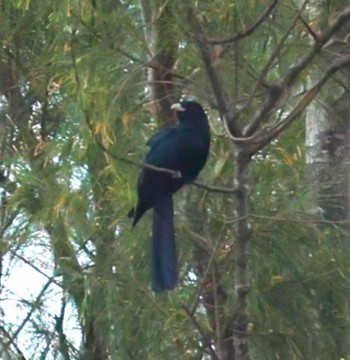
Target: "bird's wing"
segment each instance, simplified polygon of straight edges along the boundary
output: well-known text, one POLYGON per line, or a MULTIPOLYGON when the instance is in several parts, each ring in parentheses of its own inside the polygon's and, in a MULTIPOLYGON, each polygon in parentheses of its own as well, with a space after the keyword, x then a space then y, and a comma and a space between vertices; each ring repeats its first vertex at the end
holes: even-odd
POLYGON ((181 143, 181 137, 179 133, 178 128, 168 128, 163 130, 162 130, 153 136, 149 141, 149 146, 151 147, 146 157, 145 162, 157 166, 176 170, 178 167, 179 158, 181 157, 182 144, 181 143))
POLYGON ((176 131, 176 128, 174 127, 168 127, 170 128, 166 128, 162 129, 156 133, 147 141, 146 145, 150 147, 151 147, 155 146, 165 138, 175 131, 176 131))

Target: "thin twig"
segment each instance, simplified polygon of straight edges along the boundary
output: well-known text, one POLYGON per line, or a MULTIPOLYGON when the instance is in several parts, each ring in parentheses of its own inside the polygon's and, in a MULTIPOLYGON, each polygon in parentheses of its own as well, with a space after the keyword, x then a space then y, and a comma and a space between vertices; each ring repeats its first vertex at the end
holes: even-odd
POLYGON ((70 43, 71 51, 70 50, 72 62, 74 73, 76 83, 79 89, 81 85, 81 84, 78 71, 77 69, 77 65, 75 51, 74 42, 75 30, 72 34, 72 38, 70 43))
POLYGON ((31 305, 32 307, 20 325, 14 333, 9 342, 8 345, 9 346, 14 343, 14 340, 18 337, 19 333, 23 330, 24 327, 31 317, 37 308, 37 304, 38 304, 48 288, 54 281, 54 277, 51 277, 43 287, 37 297, 31 305))
POLYGON ((34 270, 43 276, 47 279, 52 281, 53 283, 61 288, 62 288, 62 284, 58 281, 54 279, 54 277, 48 275, 44 272, 38 267, 34 265, 32 261, 28 260, 22 256, 18 254, 19 253, 13 251, 12 254, 19 259, 29 266, 34 270))
POLYGON ((191 183, 188 185, 193 185, 205 190, 212 192, 215 192, 227 194, 233 194, 237 193, 237 189, 231 188, 227 188, 216 186, 208 185, 195 181, 191 183))
POLYGON ((204 273, 201 279, 200 284, 201 284, 198 290, 190 310, 189 308, 189 311, 193 317, 200 301, 203 290, 205 283, 205 281, 208 275, 215 257, 217 255, 217 251, 219 247, 220 242, 221 243, 219 239, 218 239, 215 244, 213 249, 208 260, 208 262, 204 273))
POLYGON ((212 345, 205 335, 204 332, 195 317, 187 307, 186 305, 182 304, 182 308, 184 309, 186 313, 189 317, 195 326, 201 337, 205 346, 208 350, 210 354, 212 360, 220 360, 213 347, 212 346, 212 345))
POLYGON ((307 214, 303 214, 303 218, 292 218, 277 216, 267 216, 254 214, 250 214, 251 217, 254 218, 266 220, 270 220, 276 222, 291 222, 305 224, 319 224, 340 225, 345 225, 350 224, 350 220, 338 220, 334 221, 330 220, 318 219, 315 218, 305 219, 305 215, 309 215, 307 214))
POLYGON ((18 359, 21 360, 26 360, 25 356, 24 355, 17 345, 13 340, 13 336, 9 333, 8 332, 1 324, 0 327, 0 331, 3 335, 2 338, 6 337, 9 341, 9 343, 4 345, 8 348, 12 345, 17 353, 19 357, 18 359))
MULTIPOLYGON (((280 40, 275 49, 271 55, 267 63, 261 72, 260 76, 242 110, 243 111, 250 106, 260 85, 265 83, 265 79, 272 65, 281 52, 290 34, 297 24, 297 23, 309 0, 305 0, 302 5, 290 26, 280 40)), ((243 130, 243 135, 247 137, 251 136, 256 130, 259 126, 262 120, 262 119, 266 119, 266 115, 269 113, 281 96, 283 92, 282 86, 270 86, 267 99, 264 105, 258 110, 253 119, 243 130)))
POLYGON ((64 293, 62 299, 60 315, 55 317, 56 322, 55 327, 55 331, 57 332, 58 336, 58 350, 61 354, 64 360, 70 360, 69 348, 69 344, 63 328, 65 314, 66 308, 66 301, 64 293))
MULTIPOLYGON (((215 273, 211 273, 212 281, 213 286, 212 287, 214 307, 215 325, 215 335, 216 339, 215 344, 218 349, 217 350, 219 354, 220 358, 222 358, 222 341, 225 339, 222 339, 221 326, 221 321, 222 317, 220 315, 219 309, 218 288, 216 275, 215 273)), ((218 285, 221 286, 221 284, 218 285)))
POLYGON ((318 37, 317 33, 313 31, 313 30, 310 26, 300 14, 300 20, 303 24, 307 30, 308 32, 314 40, 315 42, 318 41, 318 37))

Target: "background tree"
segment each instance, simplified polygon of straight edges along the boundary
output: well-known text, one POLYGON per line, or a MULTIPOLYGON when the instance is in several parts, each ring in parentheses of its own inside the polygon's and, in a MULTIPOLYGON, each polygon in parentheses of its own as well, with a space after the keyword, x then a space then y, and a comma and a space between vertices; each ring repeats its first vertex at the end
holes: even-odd
POLYGON ((343 71, 348 72, 350 61, 348 36, 350 9, 343 0, 326 10, 321 3, 283 1, 259 2, 163 2, 158 0, 122 1, 33 1, 2 2, 0 29, 2 46, 0 51, 1 225, 0 257, 1 261, 1 350, 3 358, 126 359, 208 359, 338 359, 349 355, 349 314, 346 301, 349 297, 348 202, 344 188, 348 187, 346 139, 338 136, 344 132, 348 90, 343 71), (182 95, 194 96, 205 105, 210 116, 213 136, 211 156, 200 181, 211 186, 189 186, 176 196, 176 214, 182 282, 176 291, 155 297, 149 289, 150 223, 146 218, 132 231, 126 215, 135 199, 135 184, 146 141, 156 128, 174 121, 168 105, 182 95), (305 109, 322 90, 322 102, 335 123, 325 127, 325 136, 314 136, 315 152, 305 146, 305 109), (18 268, 25 278, 25 266, 41 276, 40 289, 33 282, 23 294, 12 285, 18 268), (314 177, 311 167, 325 150, 327 162, 314 177), (339 199, 341 214, 323 202, 326 184, 327 199, 339 199), (331 173, 342 173, 341 181, 332 182, 331 173), (305 164, 305 153, 315 161, 305 164), (310 181, 319 190, 310 192, 310 181))

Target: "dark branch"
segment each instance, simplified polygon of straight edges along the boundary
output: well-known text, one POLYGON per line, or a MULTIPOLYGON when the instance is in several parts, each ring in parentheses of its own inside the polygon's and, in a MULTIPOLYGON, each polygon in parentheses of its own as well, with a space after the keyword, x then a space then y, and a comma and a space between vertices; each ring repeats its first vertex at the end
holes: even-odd
POLYGON ((318 37, 317 33, 313 31, 313 30, 309 25, 304 19, 301 15, 300 18, 299 16, 300 20, 303 24, 307 30, 308 32, 314 40, 315 42, 318 41, 318 37))
POLYGON ((0 333, 2 333, 2 339, 6 338, 8 343, 4 345, 8 348, 12 345, 16 352, 18 356, 18 360, 26 360, 25 356, 24 355, 14 340, 10 333, 1 325, 0 326, 0 333))
POLYGON ((200 41, 206 44, 211 45, 226 44, 238 41, 252 34, 267 18, 271 13, 277 4, 279 0, 273 0, 271 4, 269 6, 258 18, 255 22, 246 29, 235 34, 224 38, 212 38, 204 37, 200 38, 200 41))
POLYGON ((238 113, 232 105, 230 105, 224 93, 222 85, 222 81, 217 70, 217 66, 215 63, 213 55, 210 48, 199 39, 203 37, 203 31, 200 23, 192 7, 188 3, 186 6, 187 17, 192 36, 197 43, 201 58, 206 70, 216 100, 216 104, 219 111, 224 117, 231 134, 236 137, 240 137, 241 130, 237 123, 238 117, 238 113))
POLYGON ((200 183, 196 181, 192 183, 190 183, 204 190, 206 190, 212 192, 224 193, 229 194, 233 194, 237 192, 237 190, 233 188, 228 188, 213 186, 205 184, 200 183))
MULTIPOLYGON (((309 0, 304 0, 302 5, 290 26, 280 40, 262 71, 256 84, 249 98, 244 106, 243 111, 250 106, 253 99, 260 85, 261 84, 265 84, 266 87, 265 79, 272 65, 279 55, 284 47, 284 45, 297 23, 309 0)), ((259 127, 262 120, 267 118, 270 112, 278 101, 283 92, 283 90, 280 85, 269 86, 269 91, 264 105, 258 110, 250 123, 244 128, 243 133, 244 137, 248 137, 252 135, 259 127)))
POLYGON ((277 104, 283 94, 296 80, 300 74, 311 62, 317 54, 321 51, 323 46, 327 43, 333 34, 350 19, 350 5, 338 16, 334 22, 317 37, 311 52, 300 59, 294 66, 290 67, 286 73, 279 81, 276 85, 272 87, 265 103, 256 113, 249 125, 245 128, 244 133, 245 136, 251 136, 259 127, 262 121, 266 121, 269 115, 277 104), (270 92, 275 89, 280 89, 279 92, 272 93, 270 92))
POLYGON ((350 220, 328 220, 317 218, 311 215, 306 213, 307 214, 303 214, 299 217, 289 217, 273 216, 269 216, 254 214, 250 214, 251 217, 254 218, 265 220, 269 220, 273 222, 286 222, 304 224, 322 224, 341 225, 345 225, 350 224, 350 220))
POLYGON ((339 30, 346 22, 350 20, 350 6, 348 6, 335 20, 331 25, 322 32, 320 34, 317 38, 314 44, 313 50, 307 55, 300 59, 298 63, 292 67, 287 72, 284 77, 282 77, 279 83, 283 88, 289 87, 296 79, 300 72, 306 68, 306 67, 321 50, 324 45, 329 41, 333 34, 339 30))
POLYGON ((216 360, 220 360, 218 356, 212 346, 212 345, 205 335, 204 332, 195 317, 187 307, 187 306, 183 304, 182 306, 186 313, 189 317, 195 326, 200 335, 205 346, 208 350, 210 354, 211 359, 216 360))
POLYGON ((44 295, 46 291, 53 282, 55 277, 51 277, 42 288, 40 292, 36 298, 31 304, 31 308, 22 322, 12 336, 7 345, 8 346, 13 345, 18 336, 32 316, 36 310, 38 310, 37 304, 40 304, 41 300, 44 295))
POLYGON ((289 114, 284 120, 279 123, 269 131, 267 135, 261 136, 257 136, 256 139, 258 140, 257 145, 253 152, 255 152, 263 148, 274 139, 278 137, 282 132, 292 124, 305 109, 314 99, 320 91, 330 77, 336 72, 345 67, 350 67, 350 55, 341 58, 333 62, 333 63, 324 74, 322 78, 308 91, 306 93, 303 98, 298 104, 289 114))

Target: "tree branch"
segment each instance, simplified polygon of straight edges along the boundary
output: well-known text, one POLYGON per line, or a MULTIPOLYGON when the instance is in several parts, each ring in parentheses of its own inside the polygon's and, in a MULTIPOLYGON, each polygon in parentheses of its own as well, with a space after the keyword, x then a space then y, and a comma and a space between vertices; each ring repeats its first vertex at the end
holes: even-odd
POLYGON ((333 34, 348 21, 350 20, 350 6, 348 6, 336 19, 332 24, 321 33, 318 36, 310 53, 301 58, 294 66, 290 67, 284 76, 273 86, 265 103, 257 112, 249 124, 244 130, 244 136, 251 136, 258 128, 263 120, 266 122, 266 120, 274 107, 276 106, 282 95, 296 80, 299 75, 311 62, 317 54, 321 51, 323 46, 327 43, 333 34))
POLYGON ((315 41, 317 41, 318 37, 317 35, 310 26, 304 19, 300 14, 300 20, 303 24, 307 30, 309 34, 314 40, 315 41))
POLYGON ((215 192, 227 194, 234 194, 238 191, 236 189, 232 188, 228 188, 216 186, 209 185, 201 183, 197 181, 195 181, 191 183, 188 185, 193 185, 198 187, 204 190, 210 191, 211 192, 215 192))
MULTIPOLYGON (((303 12, 309 0, 304 0, 303 4, 295 17, 292 23, 280 40, 262 71, 249 98, 241 111, 243 111, 250 106, 259 87, 263 82, 266 87, 265 79, 276 58, 278 57, 282 50, 284 45, 292 31, 295 27, 303 12)), ((269 113, 281 96, 283 92, 283 90, 280 85, 272 85, 274 86, 269 86, 269 90, 266 99, 265 104, 261 108, 257 110, 253 119, 243 130, 244 137, 248 137, 252 135, 258 128, 261 122, 269 113)))
POLYGON ((269 220, 273 222, 287 222, 303 224, 308 224, 312 225, 317 224, 341 225, 346 225, 350 224, 350 220, 327 220, 316 218, 312 218, 312 216, 311 215, 309 219, 305 217, 309 214, 305 213, 307 214, 302 214, 302 217, 298 218, 275 216, 267 216, 254 214, 250 214, 251 217, 254 218, 265 220, 269 220))
POLYGON ((192 36, 196 42, 204 65, 213 91, 220 114, 223 115, 225 120, 233 136, 239 137, 241 133, 241 130, 237 123, 239 114, 233 106, 229 104, 222 87, 222 83, 215 64, 212 53, 208 46, 199 39, 203 37, 203 31, 200 23, 193 9, 190 4, 186 4, 186 9, 184 10, 187 14, 188 23, 190 27, 192 36))
POLYGON ((257 136, 258 142, 258 146, 253 150, 256 152, 264 147, 274 139, 278 137, 282 132, 292 124, 305 109, 314 99, 323 87, 329 78, 336 72, 345 67, 350 67, 350 55, 341 58, 333 62, 319 82, 315 85, 304 95, 302 100, 298 104, 288 115, 285 119, 272 128, 268 133, 268 134, 259 139, 259 136, 257 136))
POLYGON ((205 346, 208 350, 212 360, 220 360, 218 356, 212 346, 212 345, 205 335, 204 332, 195 317, 187 307, 187 306, 183 304, 182 307, 191 320, 195 326, 201 337, 205 346))
POLYGON ((66 302, 64 294, 63 296, 61 306, 60 316, 55 316, 56 323, 55 326, 55 331, 57 332, 58 336, 58 349, 62 356, 64 360, 70 360, 69 350, 69 346, 66 335, 65 335, 63 327, 65 313, 66 307, 66 302))
MULTIPOLYGON (((12 345, 16 352, 18 356, 18 360, 26 360, 25 356, 14 341, 14 339, 8 331, 1 325, 0 326, 0 331, 3 335, 2 338, 3 340, 5 336, 7 338, 8 342, 7 344, 2 344, 4 345, 8 348, 12 345)), ((5 355, 3 354, 1 353, 1 355, 5 355)))
POLYGON ((11 254, 19 259, 29 266, 34 270, 47 279, 52 282, 59 287, 62 288, 62 283, 56 280, 55 281, 55 276, 50 276, 46 274, 46 273, 36 266, 34 265, 32 261, 28 260, 24 257, 20 255, 16 252, 15 251, 11 251, 11 254))
MULTIPOLYGON (((202 295, 206 281, 210 271, 215 257, 216 257, 217 253, 220 243, 220 239, 218 239, 214 245, 214 246, 211 251, 211 253, 209 258, 204 272, 200 280, 200 286, 193 301, 193 303, 190 309, 188 309, 189 312, 193 317, 201 300, 202 295)), ((190 234, 193 235, 193 233, 190 234)), ((199 234, 194 234, 197 235, 199 234)))
POLYGON ((23 329, 26 324, 30 319, 33 314, 37 308, 37 304, 40 304, 41 299, 44 295, 46 291, 53 282, 55 277, 51 277, 43 287, 42 289, 34 301, 32 302, 30 311, 29 311, 24 319, 12 336, 8 344, 8 346, 15 343, 14 342, 15 340, 23 329))
POLYGON ((267 18, 271 13, 277 4, 279 0, 273 0, 271 3, 263 13, 257 18, 255 22, 246 29, 237 33, 233 35, 222 38, 210 38, 204 36, 198 39, 205 44, 212 45, 227 44, 241 40, 246 37, 252 34, 267 18))

